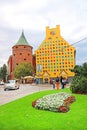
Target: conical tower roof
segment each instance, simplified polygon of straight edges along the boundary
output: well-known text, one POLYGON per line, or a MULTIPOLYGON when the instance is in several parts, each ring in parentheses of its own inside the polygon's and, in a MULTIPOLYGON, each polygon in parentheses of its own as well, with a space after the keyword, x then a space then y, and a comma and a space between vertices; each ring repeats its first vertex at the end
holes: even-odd
POLYGON ((24 35, 24 34, 23 30, 22 33, 17 43, 15 44, 18 45, 29 45, 29 44, 26 39, 24 35))

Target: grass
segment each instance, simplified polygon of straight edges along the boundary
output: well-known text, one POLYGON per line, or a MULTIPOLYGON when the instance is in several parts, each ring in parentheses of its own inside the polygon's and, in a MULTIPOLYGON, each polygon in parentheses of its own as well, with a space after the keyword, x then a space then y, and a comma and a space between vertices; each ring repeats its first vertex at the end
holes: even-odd
POLYGON ((63 90, 49 90, 41 92, 38 92, 27 96, 16 100, 7 104, 0 106, 0 130, 68 130, 87 130, 87 95, 73 94, 76 98, 76 102, 72 103, 70 107, 70 111, 66 113, 58 113, 47 111, 42 110, 38 110, 32 107, 32 101, 41 97, 45 95, 62 91, 71 93, 69 89, 65 89, 63 90))

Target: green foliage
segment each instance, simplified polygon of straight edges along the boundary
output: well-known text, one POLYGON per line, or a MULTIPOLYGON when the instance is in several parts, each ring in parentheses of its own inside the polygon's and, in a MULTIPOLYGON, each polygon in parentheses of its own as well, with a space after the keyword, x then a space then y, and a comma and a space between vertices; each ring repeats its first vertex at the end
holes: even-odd
POLYGON ((85 63, 81 66, 75 66, 74 70, 73 70, 76 74, 76 76, 74 77, 71 85, 70 88, 73 93, 87 93, 87 63, 85 63))
POLYGON ((6 82, 6 78, 7 70, 7 66, 4 64, 0 69, 0 79, 1 79, 5 82, 6 82))
POLYGON ((71 91, 74 93, 87 93, 87 78, 85 77, 75 76, 75 77, 70 87, 71 91))
POLYGON ((76 65, 72 71, 74 72, 76 76, 80 76, 82 73, 82 66, 78 65, 76 65))
POLYGON ((23 62, 25 63, 21 63, 15 68, 14 75, 15 77, 19 79, 22 77, 29 76, 27 75, 32 75, 33 71, 34 73, 33 66, 32 67, 31 63, 23 62))
POLYGON ((83 76, 87 78, 87 63, 84 63, 82 67, 82 74, 81 72, 82 76, 83 76))
POLYGON ((72 71, 76 73, 74 74, 77 76, 85 76, 87 79, 87 62, 85 62, 82 66, 80 65, 76 65, 72 71))

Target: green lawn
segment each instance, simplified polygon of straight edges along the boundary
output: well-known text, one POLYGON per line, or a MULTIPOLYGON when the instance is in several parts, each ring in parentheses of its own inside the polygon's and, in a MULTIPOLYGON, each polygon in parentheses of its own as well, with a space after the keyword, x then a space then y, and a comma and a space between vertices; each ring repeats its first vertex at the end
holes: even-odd
POLYGON ((14 101, 4 105, 0 106, 0 130, 87 130, 87 95, 73 94, 76 98, 76 102, 72 103, 70 107, 70 111, 66 113, 58 113, 47 111, 42 110, 38 110, 32 107, 32 101, 34 101, 36 99, 48 94, 55 93, 61 91, 69 92, 70 94, 70 90, 69 89, 65 89, 63 90, 49 90, 41 92, 38 92, 27 96, 14 101))

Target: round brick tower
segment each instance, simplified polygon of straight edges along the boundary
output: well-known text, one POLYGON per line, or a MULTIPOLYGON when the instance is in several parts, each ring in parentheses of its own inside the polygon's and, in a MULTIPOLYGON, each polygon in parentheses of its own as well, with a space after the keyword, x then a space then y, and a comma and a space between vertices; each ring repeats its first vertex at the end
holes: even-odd
POLYGON ((12 48, 12 79, 14 77, 14 73, 13 75, 15 69, 17 65, 23 62, 31 62, 29 63, 33 64, 32 61, 33 60, 32 51, 33 47, 29 45, 25 37, 23 31, 18 41, 12 48))

